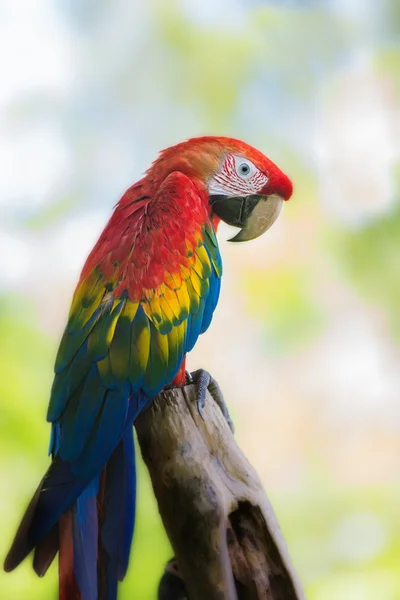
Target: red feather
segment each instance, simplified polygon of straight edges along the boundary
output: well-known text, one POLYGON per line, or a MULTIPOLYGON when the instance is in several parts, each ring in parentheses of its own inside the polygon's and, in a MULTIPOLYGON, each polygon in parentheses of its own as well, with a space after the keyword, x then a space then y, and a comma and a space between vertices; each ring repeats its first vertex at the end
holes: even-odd
POLYGON ((134 186, 127 191, 116 207, 115 211, 88 258, 83 269, 80 282, 98 265, 104 274, 105 280, 119 282, 113 293, 113 297, 119 297, 127 288, 130 299, 135 302, 140 300, 145 289, 153 289, 165 281, 166 266, 170 272, 179 272, 181 264, 185 264, 187 251, 187 241, 194 243, 199 230, 209 218, 208 198, 204 186, 190 181, 183 173, 172 172, 155 192, 155 183, 150 179, 142 180, 140 186, 134 186), (184 222, 185 230, 181 229, 184 222))
POLYGON ((81 600, 81 596, 74 574, 74 565, 73 538, 72 515, 70 509, 60 517, 59 524, 59 536, 60 540, 59 559, 59 600, 81 600))

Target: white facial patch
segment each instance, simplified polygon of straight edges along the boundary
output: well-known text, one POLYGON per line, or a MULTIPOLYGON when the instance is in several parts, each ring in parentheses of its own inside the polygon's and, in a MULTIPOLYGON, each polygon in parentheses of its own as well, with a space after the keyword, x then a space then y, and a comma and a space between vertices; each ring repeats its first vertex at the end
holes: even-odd
POLYGON ((263 173, 249 160, 239 155, 228 154, 225 159, 220 169, 213 178, 209 181, 208 190, 210 195, 216 195, 241 196, 259 193, 268 182, 268 177, 263 173))

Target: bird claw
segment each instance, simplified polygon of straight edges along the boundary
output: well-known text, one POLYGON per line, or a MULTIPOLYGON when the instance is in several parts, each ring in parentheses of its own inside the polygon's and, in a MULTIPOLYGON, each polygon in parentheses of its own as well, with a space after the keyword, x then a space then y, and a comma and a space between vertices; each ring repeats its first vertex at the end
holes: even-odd
POLYGON ((158 594, 158 600, 170 600, 188 598, 186 587, 175 558, 173 558, 167 563, 159 585, 158 594))
POLYGON ((207 390, 219 407, 233 434, 234 432, 234 426, 231 418, 221 390, 216 380, 211 376, 209 372, 203 369, 199 369, 190 374, 191 383, 194 383, 197 387, 197 406, 198 412, 202 420, 205 421, 203 411, 206 402, 207 390))

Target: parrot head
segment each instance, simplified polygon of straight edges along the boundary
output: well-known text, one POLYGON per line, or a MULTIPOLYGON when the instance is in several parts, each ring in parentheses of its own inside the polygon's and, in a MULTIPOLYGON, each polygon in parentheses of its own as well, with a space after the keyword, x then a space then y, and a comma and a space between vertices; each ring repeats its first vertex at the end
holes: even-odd
POLYGON ((187 140, 163 151, 151 169, 156 167, 159 174, 177 170, 184 173, 206 191, 212 216, 241 229, 230 241, 245 241, 257 238, 270 228, 279 215, 284 201, 288 201, 292 194, 293 188, 291 181, 274 163, 258 150, 241 141, 230 138, 206 136, 187 140))

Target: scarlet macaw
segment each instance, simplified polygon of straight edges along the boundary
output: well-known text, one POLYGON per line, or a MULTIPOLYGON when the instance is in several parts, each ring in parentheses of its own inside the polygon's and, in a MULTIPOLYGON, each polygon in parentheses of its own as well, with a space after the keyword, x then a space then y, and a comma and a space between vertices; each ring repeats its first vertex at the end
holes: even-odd
MULTIPOLYGON (((142 179, 126 191, 85 263, 73 298, 66 328, 56 357, 55 374, 47 416, 52 425, 50 448, 52 461, 25 514, 5 562, 5 570, 11 571, 35 548, 33 566, 38 575, 44 575, 59 549, 60 599, 115 600, 117 593, 117 583, 126 573, 134 528, 136 480, 132 424, 137 416, 165 386, 185 384, 185 356, 210 324, 219 296, 222 267, 216 236, 219 219, 242 229, 232 240, 243 241, 258 237, 275 221, 282 205, 292 195, 292 184, 279 168, 259 151, 240 141, 221 137, 199 137, 163 150, 142 179)), ((200 411, 204 403, 209 377, 201 371, 198 378, 200 411)))

